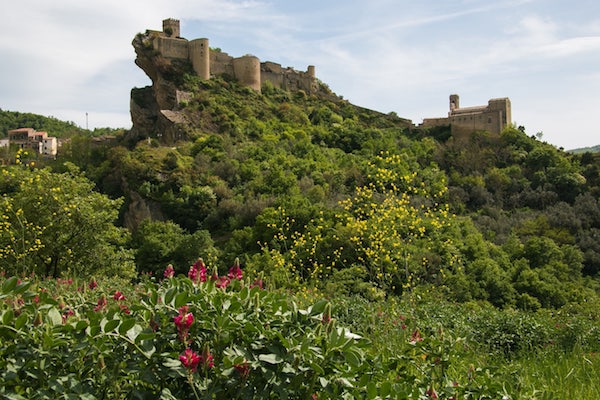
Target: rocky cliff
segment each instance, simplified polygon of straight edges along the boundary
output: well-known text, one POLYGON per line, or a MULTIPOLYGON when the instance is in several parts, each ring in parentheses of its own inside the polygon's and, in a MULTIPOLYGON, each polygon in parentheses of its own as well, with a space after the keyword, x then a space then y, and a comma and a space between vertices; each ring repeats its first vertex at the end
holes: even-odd
POLYGON ((163 57, 160 53, 153 49, 152 43, 148 33, 144 34, 139 33, 132 42, 136 55, 135 63, 141 68, 152 81, 152 85, 142 88, 135 88, 131 90, 130 111, 133 126, 129 135, 132 139, 141 139, 149 137, 156 137, 167 143, 171 143, 177 140, 185 139, 186 128, 190 122, 186 116, 181 110, 181 105, 190 95, 180 90, 181 80, 185 73, 191 72, 191 65, 187 62, 163 57))

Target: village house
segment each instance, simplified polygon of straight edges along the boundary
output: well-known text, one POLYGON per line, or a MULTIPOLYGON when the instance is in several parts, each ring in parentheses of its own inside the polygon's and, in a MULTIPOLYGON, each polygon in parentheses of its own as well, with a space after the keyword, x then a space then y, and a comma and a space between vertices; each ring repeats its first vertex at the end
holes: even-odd
POLYGON ((32 128, 20 128, 8 131, 8 144, 18 146, 24 149, 30 149, 45 156, 52 157, 56 156, 57 152, 58 144, 57 138, 48 136, 47 132, 39 132, 32 128))

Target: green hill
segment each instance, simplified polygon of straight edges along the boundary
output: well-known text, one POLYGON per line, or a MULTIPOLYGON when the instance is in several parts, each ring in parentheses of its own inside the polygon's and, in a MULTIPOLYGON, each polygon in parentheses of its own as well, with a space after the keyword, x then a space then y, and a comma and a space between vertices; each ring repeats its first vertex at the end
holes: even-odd
POLYGON ((399 117, 357 107, 329 93, 287 92, 265 84, 260 95, 233 80, 215 79, 204 82, 191 75, 182 76, 178 88, 191 94, 178 111, 184 122, 168 135, 156 130, 127 135, 121 145, 90 146, 84 141, 74 142, 63 152, 64 158, 80 165, 104 193, 127 200, 120 219, 132 231, 138 269, 158 273, 170 262, 182 273, 199 254, 215 265, 229 265, 239 256, 246 268, 269 277, 277 286, 313 284, 333 293, 359 293, 368 297, 426 287, 454 300, 484 300, 501 307, 510 305, 524 308, 557 307, 596 296, 600 259, 598 236, 600 232, 600 164, 597 157, 572 155, 511 128, 499 136, 480 132, 458 140, 442 129, 421 130, 399 117))
POLYGON ((600 152, 600 145, 596 145, 598 146, 587 147, 574 149, 573 150, 569 150, 570 153, 579 154, 587 152, 594 153, 600 152))
POLYGON ((81 128, 73 122, 66 122, 53 117, 49 117, 27 112, 8 111, 0 109, 0 137, 6 137, 9 130, 21 128, 32 128, 38 131, 44 131, 48 132, 50 136, 61 138, 71 137, 75 135, 96 136, 112 134, 124 131, 122 129, 102 128, 98 128, 91 131, 81 128))

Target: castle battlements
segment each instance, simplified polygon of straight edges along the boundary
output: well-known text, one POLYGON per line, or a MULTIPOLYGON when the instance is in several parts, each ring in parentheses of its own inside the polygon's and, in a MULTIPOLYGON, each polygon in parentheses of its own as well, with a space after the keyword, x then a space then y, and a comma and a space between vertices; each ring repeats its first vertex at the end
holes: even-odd
POLYGON ((308 93, 314 93, 317 89, 317 83, 315 77, 315 66, 308 66, 306 71, 298 71, 292 68, 284 68, 279 64, 272 62, 262 62, 256 57, 252 55, 246 55, 239 57, 233 57, 223 51, 210 51, 208 38, 200 38, 189 41, 180 36, 180 21, 175 19, 164 19, 162 31, 150 30, 146 31, 145 43, 147 43, 162 56, 169 59, 186 60, 190 61, 196 74, 203 79, 207 80, 215 76, 227 75, 235 78, 242 84, 260 93, 262 84, 268 81, 275 86, 285 90, 294 91, 303 90, 308 93))

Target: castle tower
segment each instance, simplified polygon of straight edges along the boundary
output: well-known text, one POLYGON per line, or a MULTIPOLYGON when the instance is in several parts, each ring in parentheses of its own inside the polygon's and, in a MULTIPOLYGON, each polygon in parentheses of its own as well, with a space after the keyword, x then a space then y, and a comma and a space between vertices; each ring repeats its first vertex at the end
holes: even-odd
POLYGON ((163 20, 163 31, 166 35, 166 36, 174 38, 179 38, 180 36, 180 20, 170 18, 168 19, 163 20))
POLYGON ((315 66, 311 65, 309 65, 307 69, 307 73, 310 78, 315 78, 315 66))
POLYGON ((261 81, 260 60, 256 57, 251 55, 248 55, 233 59, 233 66, 235 78, 242 84, 251 88, 260 93, 261 91, 261 81))
POLYGON ((498 98, 489 100, 488 104, 488 108, 492 111, 498 112, 500 116, 500 126, 499 131, 500 131, 512 123, 511 103, 509 98, 498 98))
POLYGON ((455 94, 451 94, 449 98, 450 104, 449 103, 450 112, 451 112, 460 108, 459 99, 459 95, 455 94))
POLYGON ((192 64, 194 70, 198 76, 202 79, 206 80, 210 79, 210 56, 209 41, 205 38, 200 39, 196 39, 189 42, 189 57, 192 64))

